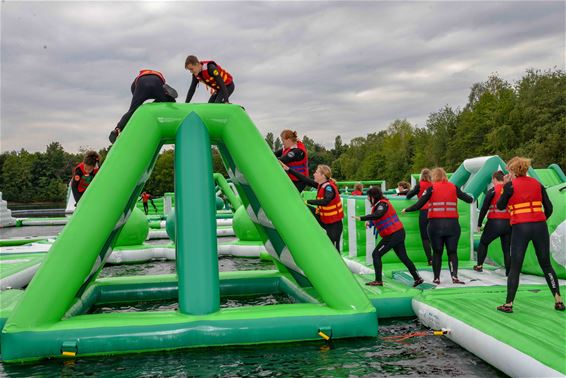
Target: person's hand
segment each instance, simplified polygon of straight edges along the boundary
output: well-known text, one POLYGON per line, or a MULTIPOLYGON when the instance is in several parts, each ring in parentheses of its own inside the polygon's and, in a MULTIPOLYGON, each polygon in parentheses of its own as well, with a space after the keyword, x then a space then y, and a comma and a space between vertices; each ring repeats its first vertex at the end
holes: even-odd
POLYGON ((509 173, 505 175, 503 180, 504 184, 505 184, 511 181, 515 178, 513 174, 514 173, 509 172, 509 173))
POLYGON ((285 171, 288 171, 289 169, 289 167, 282 162, 280 160, 279 162, 285 171))
POLYGON ((482 228, 479 226, 478 225, 477 230, 478 233, 481 232, 482 228))
POLYGON ((403 209, 401 212, 404 214, 406 214, 406 209, 403 209))
POLYGON ((357 216, 351 216, 351 218, 357 220, 355 221, 360 221, 361 219, 361 217, 357 216))

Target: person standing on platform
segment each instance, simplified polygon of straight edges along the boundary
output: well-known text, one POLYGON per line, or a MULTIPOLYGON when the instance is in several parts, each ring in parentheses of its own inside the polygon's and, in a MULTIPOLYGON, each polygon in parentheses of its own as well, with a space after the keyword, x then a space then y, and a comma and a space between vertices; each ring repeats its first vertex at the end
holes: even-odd
MULTIPOLYGON (((298 140, 297 133, 298 132, 286 129, 281 132, 280 136, 283 146, 283 148, 275 152, 275 156, 283 163, 287 166, 307 177, 309 176, 308 163, 308 155, 307 150, 302 141, 298 140)), ((299 192, 303 191, 307 184, 292 174, 287 173, 299 192)))
MULTIPOLYGON (((421 240, 425 254, 427 259, 428 265, 432 265, 432 256, 430 242, 427 229, 428 227, 428 209, 429 205, 425 204, 419 211, 419 227, 421 240)), ((421 170, 419 182, 407 193, 406 198, 410 199, 416 195, 419 200, 427 188, 432 187, 431 178, 431 174, 429 168, 425 168, 421 170)))
POLYGON ((510 226, 510 214, 507 209, 499 210, 496 205, 502 193, 503 189, 504 172, 498 171, 492 174, 492 181, 493 187, 488 190, 485 196, 478 218, 478 232, 481 229, 484 217, 487 215, 487 222, 482 233, 477 253, 477 264, 472 268, 476 271, 483 272, 483 264, 487 255, 489 244, 496 239, 500 238, 503 253, 506 276, 509 274, 510 258, 511 224, 510 226))
POLYGON ((550 239, 546 220, 552 215, 553 207, 543 185, 533 178, 526 176, 531 164, 529 158, 515 157, 508 162, 507 168, 510 173, 504 179, 503 191, 496 204, 497 209, 501 210, 508 209, 510 213, 511 232, 510 265, 507 283, 507 295, 506 302, 502 305, 497 307, 497 310, 507 313, 513 313, 513 304, 519 284, 520 274, 528 244, 532 242, 540 266, 555 301, 555 309, 563 312, 566 308, 561 298, 558 279, 550 260, 550 239))
POLYGON ((403 210, 403 213, 419 210, 428 202, 429 206, 428 213, 429 224, 428 225, 428 233, 431 243, 433 253, 432 260, 432 265, 434 276, 433 283, 440 284, 440 276, 443 250, 446 248, 448 257, 450 274, 454 284, 464 284, 464 282, 458 279, 458 262, 457 247, 461 232, 459 222, 458 205, 457 201, 460 199, 468 203, 473 203, 473 197, 461 191, 461 189, 448 181, 446 173, 443 168, 435 168, 432 172, 432 185, 425 191, 420 199, 413 205, 403 210))

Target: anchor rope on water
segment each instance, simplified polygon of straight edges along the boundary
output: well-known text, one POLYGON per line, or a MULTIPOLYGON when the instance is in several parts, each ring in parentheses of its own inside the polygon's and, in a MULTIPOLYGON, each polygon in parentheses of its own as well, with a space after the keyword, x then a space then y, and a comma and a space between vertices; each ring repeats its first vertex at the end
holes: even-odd
POLYGON ((414 337, 433 336, 441 336, 446 335, 450 333, 450 329, 444 328, 440 330, 433 330, 417 332, 412 332, 407 334, 401 335, 384 336, 382 339, 386 341, 400 342, 414 337))

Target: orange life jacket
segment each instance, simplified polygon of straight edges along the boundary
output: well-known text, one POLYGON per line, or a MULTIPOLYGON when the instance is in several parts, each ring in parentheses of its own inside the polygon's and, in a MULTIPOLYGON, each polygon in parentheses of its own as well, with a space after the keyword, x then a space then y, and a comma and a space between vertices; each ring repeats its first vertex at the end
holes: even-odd
POLYGON ((448 181, 432 182, 433 193, 429 201, 428 218, 458 218, 457 203, 458 200, 456 186, 448 181))
MULTIPOLYGON (((427 181, 420 180, 419 183, 419 191, 417 195, 417 198, 421 198, 425 190, 429 188, 432 184, 431 182, 427 181)), ((429 204, 428 202, 419 210, 423 211, 428 209, 429 208, 429 204)))
POLYGON ((342 220, 344 216, 341 199, 340 196, 339 191, 332 179, 324 183, 319 185, 317 193, 317 199, 324 199, 324 194, 327 186, 329 185, 333 188, 335 193, 335 197, 331 200, 329 204, 325 206, 318 206, 316 211, 320 218, 320 221, 325 224, 329 224, 337 222, 342 220))
POLYGON ((521 223, 545 221, 546 217, 543 211, 542 204, 542 190, 541 185, 536 179, 529 177, 523 176, 512 179, 513 194, 509 200, 508 207, 510 213, 511 225, 521 223))
POLYGON ((502 210, 498 210, 496 206, 497 202, 502 194, 503 188, 503 184, 494 184, 494 190, 495 194, 490 204, 487 219, 510 219, 510 212, 506 209, 502 210))
POLYGON ((380 199, 372 208, 372 214, 378 205, 382 202, 388 205, 387 212, 380 218, 371 222, 373 227, 375 228, 381 237, 384 237, 390 235, 399 230, 403 229, 403 225, 400 221, 397 215, 396 211, 390 201, 386 199, 380 199))
POLYGON ((135 83, 137 83, 137 80, 141 77, 147 75, 155 75, 159 77, 163 83, 165 83, 165 79, 163 75, 159 71, 144 69, 145 70, 140 70, 140 71, 138 75, 135 79, 135 83))
POLYGON ((204 83, 207 87, 212 88, 213 92, 220 90, 219 86, 216 82, 215 78, 209 74, 208 69, 208 64, 215 64, 217 68, 218 73, 223 80, 226 85, 232 84, 233 80, 232 76, 225 70, 223 69, 217 64, 213 61, 200 61, 200 64, 202 64, 202 68, 201 72, 196 75, 196 78, 200 81, 204 83))
MULTIPOLYGON (((308 168, 308 157, 306 148, 301 141, 297 141, 297 148, 303 151, 304 155, 303 159, 299 161, 295 161, 287 163, 287 165, 303 175, 308 177, 309 173, 308 168)), ((284 148, 282 152, 282 156, 286 156, 291 150, 291 148, 284 148)), ((300 180, 293 175, 289 173, 288 174, 292 181, 298 181, 300 180)))

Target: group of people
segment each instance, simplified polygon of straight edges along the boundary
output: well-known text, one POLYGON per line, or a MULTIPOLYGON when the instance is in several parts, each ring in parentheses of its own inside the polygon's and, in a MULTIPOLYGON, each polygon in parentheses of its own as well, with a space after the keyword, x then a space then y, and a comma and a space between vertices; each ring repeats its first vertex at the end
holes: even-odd
MULTIPOLYGON (((114 143, 116 139, 123 130, 131 117, 137 109, 147 100, 153 100, 156 102, 175 102, 178 95, 176 90, 166 83, 166 79, 162 73, 154 70, 145 69, 140 71, 131 84, 132 101, 128 110, 121 118, 116 126, 111 132, 109 136, 110 143, 114 143)), ((185 102, 190 103, 199 83, 204 84, 210 93, 209 103, 228 103, 230 95, 234 92, 235 86, 232 75, 215 62, 211 60, 199 60, 195 55, 189 55, 185 61, 185 69, 191 73, 192 80, 186 98, 185 102)))
MULTIPOLYGON (((494 173, 492 177, 493 187, 487 191, 478 220, 478 230, 487 214, 488 219, 481 237, 475 271, 482 272, 489 244, 497 238, 501 239, 507 278, 507 302, 496 309, 506 313, 513 312, 512 305, 519 283, 519 278, 527 246, 532 241, 547 283, 555 299, 555 309, 561 311, 566 310, 560 295, 558 280, 550 261, 549 236, 546 220, 552 213, 553 209, 544 187, 536 180, 527 176, 530 160, 516 156, 507 163, 508 175, 500 171, 494 173)), ((401 181, 398 186, 398 195, 405 194, 408 199, 417 196, 417 203, 402 210, 402 214, 419 210, 419 229, 424 252, 433 272, 433 283, 439 285, 443 251, 447 252, 449 270, 453 284, 466 284, 458 278, 458 260, 457 249, 461 232, 458 210, 458 199, 471 204, 474 198, 449 181, 444 168, 422 169, 419 182, 411 190, 401 181)), ((339 191, 333 178, 331 169, 326 165, 318 165, 312 179, 308 175, 308 152, 295 131, 285 130, 280 134, 284 148, 274 153, 298 190, 302 191, 306 186, 317 188, 316 199, 306 201, 307 205, 315 207, 314 215, 338 251, 343 228, 342 221, 344 215, 339 191)), ((353 217, 358 221, 364 221, 381 238, 372 253, 375 276, 375 280, 368 282, 369 286, 383 286, 382 273, 382 257, 392 249, 413 277, 415 287, 424 282, 407 253, 405 245, 406 233, 394 207, 378 187, 370 187, 367 192, 367 197, 372 207, 369 215, 353 217)), ((362 193, 360 187, 357 196, 362 193)))

